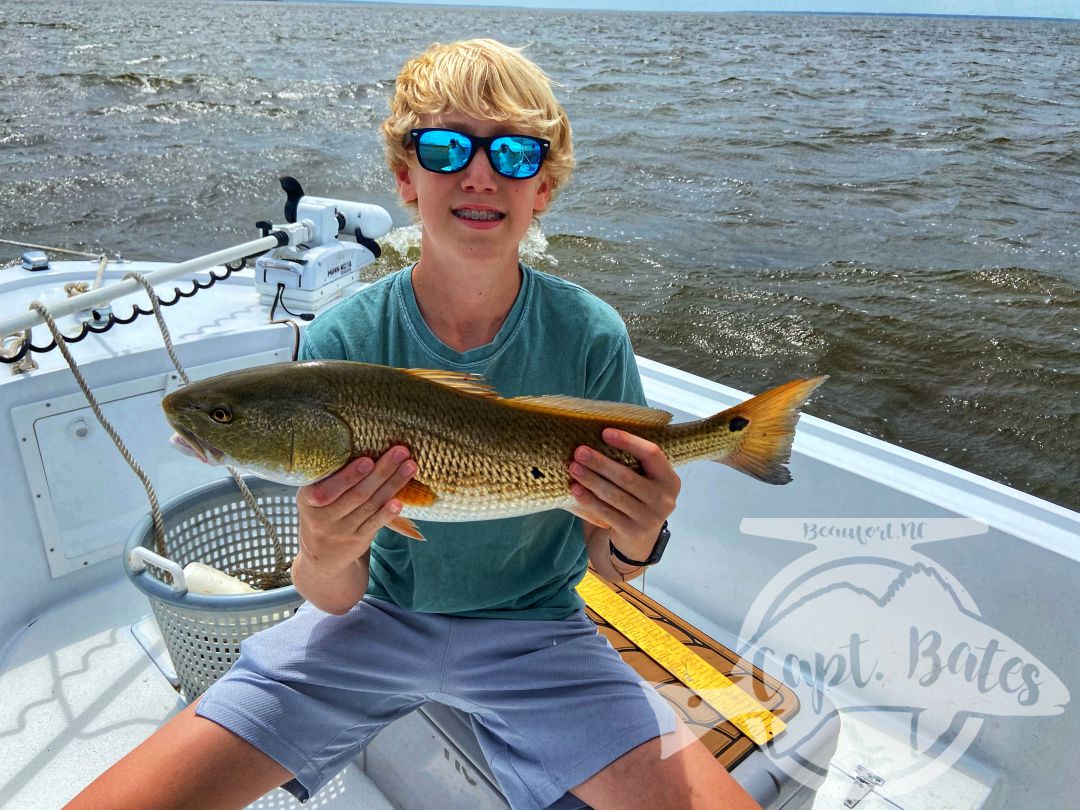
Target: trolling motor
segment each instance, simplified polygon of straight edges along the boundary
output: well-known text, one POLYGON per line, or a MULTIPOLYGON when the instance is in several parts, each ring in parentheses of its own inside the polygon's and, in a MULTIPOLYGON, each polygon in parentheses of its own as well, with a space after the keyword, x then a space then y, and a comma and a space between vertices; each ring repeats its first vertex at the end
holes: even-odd
MULTIPOLYGON (((284 212, 288 223, 303 222, 313 236, 303 244, 278 247, 257 258, 255 264, 255 286, 261 300, 268 305, 281 303, 287 311, 290 307, 312 313, 332 302, 341 290, 359 280, 360 270, 380 256, 381 249, 375 240, 387 234, 392 226, 391 214, 377 205, 305 195, 299 181, 286 175, 279 181, 287 196, 284 212), (337 237, 343 232, 353 237, 356 243, 341 241, 337 237)), ((266 220, 255 223, 265 236, 277 227, 266 220)))

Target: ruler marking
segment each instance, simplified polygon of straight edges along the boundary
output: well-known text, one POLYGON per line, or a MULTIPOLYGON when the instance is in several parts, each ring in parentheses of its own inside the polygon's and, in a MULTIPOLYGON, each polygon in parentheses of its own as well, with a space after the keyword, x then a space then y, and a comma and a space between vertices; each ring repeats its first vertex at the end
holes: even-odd
POLYGON ((750 696, 687 645, 682 642, 604 583, 589 570, 577 589, 588 605, 622 634, 698 695, 757 744, 764 745, 787 725, 750 696))

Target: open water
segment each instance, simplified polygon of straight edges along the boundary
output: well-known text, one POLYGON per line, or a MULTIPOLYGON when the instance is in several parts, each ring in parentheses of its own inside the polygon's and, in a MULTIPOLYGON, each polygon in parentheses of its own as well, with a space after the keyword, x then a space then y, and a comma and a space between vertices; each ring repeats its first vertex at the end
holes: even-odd
MULTIPOLYGON (((0 0, 0 237, 174 261, 251 238, 255 220, 282 216, 278 175, 294 174, 311 193, 376 202, 388 206, 400 226, 376 272, 391 271, 415 254, 417 238, 394 196, 376 131, 399 66, 431 41, 484 35, 522 46, 556 81, 574 127, 579 169, 528 246, 529 261, 598 292, 621 311, 640 353, 751 392, 801 373, 832 375, 808 411, 1076 509, 1080 500, 1080 23, 1017 20, 734 14, 663 14, 301 3, 32 1, 0 0)), ((19 252, 5 247, 0 264, 19 252)))

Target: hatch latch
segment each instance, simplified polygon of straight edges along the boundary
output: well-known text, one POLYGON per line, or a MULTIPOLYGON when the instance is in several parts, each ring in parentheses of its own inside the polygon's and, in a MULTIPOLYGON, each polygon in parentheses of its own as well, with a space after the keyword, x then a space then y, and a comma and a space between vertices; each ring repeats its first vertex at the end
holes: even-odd
POLYGON ((853 784, 844 803, 845 808, 855 808, 863 798, 884 784, 885 780, 860 764, 856 768, 856 776, 853 784))

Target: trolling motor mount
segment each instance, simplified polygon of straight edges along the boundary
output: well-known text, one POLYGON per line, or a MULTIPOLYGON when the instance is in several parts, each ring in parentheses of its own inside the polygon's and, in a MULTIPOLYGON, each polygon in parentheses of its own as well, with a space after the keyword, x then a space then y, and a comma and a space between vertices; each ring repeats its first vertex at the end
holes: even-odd
MULTIPOLYGON (((286 223, 304 223, 313 236, 302 245, 278 247, 259 257, 255 263, 256 289, 264 303, 271 304, 279 295, 286 308, 314 312, 333 301, 341 290, 359 280, 360 270, 380 256, 382 250, 375 240, 387 234, 392 226, 391 216, 384 208, 371 204, 305 195, 299 182, 291 176, 283 176, 279 181, 287 197, 284 211, 286 223), (338 240, 342 231, 354 237, 357 243, 338 240)), ((265 233, 276 227, 262 220, 257 226, 265 233)))

